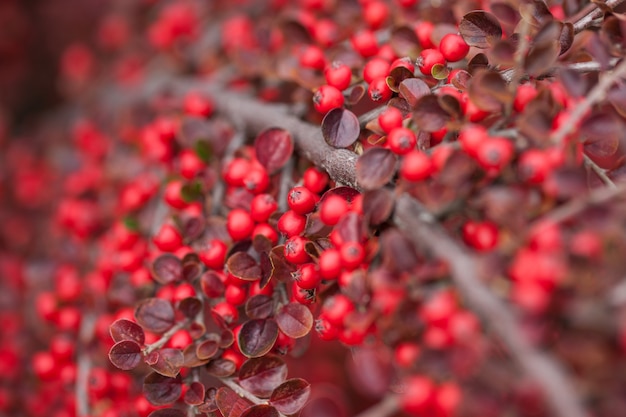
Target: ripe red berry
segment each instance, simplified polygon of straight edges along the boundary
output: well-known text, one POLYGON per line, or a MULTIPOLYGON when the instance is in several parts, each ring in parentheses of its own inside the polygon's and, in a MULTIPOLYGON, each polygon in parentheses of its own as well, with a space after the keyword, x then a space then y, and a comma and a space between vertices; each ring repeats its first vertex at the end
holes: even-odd
POLYGON ((419 357, 421 352, 420 348, 418 344, 413 342, 402 342, 395 348, 394 353, 394 359, 397 365, 402 368, 409 368, 415 365, 415 363, 419 357))
POLYGON ((479 251, 487 251, 491 250, 497 246, 498 242, 499 231, 497 226, 495 223, 488 221, 477 222, 473 221, 467 221, 462 229, 463 239, 468 245, 479 251))
POLYGON ((188 114, 196 116, 204 117, 208 117, 212 114, 214 109, 214 105, 210 99, 199 94, 200 93, 190 92, 185 97, 183 105, 184 111, 188 114))
POLYGON ((440 51, 436 49, 424 49, 420 54, 417 62, 420 70, 424 75, 431 76, 434 65, 445 65, 446 61, 444 57, 440 51))
POLYGON ((389 73, 390 67, 389 61, 382 58, 372 58, 367 62, 363 68, 363 79, 369 84, 375 79, 382 77, 386 77, 389 73))
POLYGON ((469 47, 462 37, 457 34, 447 34, 442 38, 440 42, 439 49, 445 59, 450 62, 456 62, 462 60, 466 56, 469 51, 469 47))
POLYGON ((339 250, 332 248, 333 249, 328 249, 322 252, 318 260, 318 265, 321 277, 328 280, 337 278, 341 272, 342 268, 342 264, 341 257, 339 250))
POLYGON ((200 259, 207 267, 212 269, 219 270, 223 269, 227 251, 227 247, 225 243, 218 239, 212 239, 203 250, 199 251, 198 255, 200 259))
POLYGON ((355 309, 354 303, 346 296, 342 294, 337 294, 325 300, 322 310, 322 313, 328 322, 336 326, 342 326, 347 315, 355 309))
POLYGON ((502 137, 492 137, 481 143, 476 156, 476 159, 481 166, 486 170, 490 172, 496 173, 503 169, 513 157, 514 151, 514 144, 509 140, 502 137))
POLYGON ((298 270, 292 274, 297 286, 304 289, 315 289, 319 284, 321 280, 321 277, 317 268, 315 264, 311 263, 307 263, 300 266, 298 270))
POLYGON ((255 196, 253 200, 252 200, 250 213, 252 217, 256 222, 260 223, 267 222, 270 216, 275 212, 278 207, 277 203, 273 196, 269 194, 260 194, 255 196))
POLYGON ((251 165, 249 161, 243 158, 234 158, 231 162, 227 164, 223 172, 223 177, 226 183, 231 186, 240 187, 244 186, 244 180, 249 171, 250 171, 251 165))
POLYGON ((242 209, 234 209, 228 214, 226 226, 229 234, 234 241, 238 241, 250 238, 255 225, 254 221, 251 216, 250 213, 242 209))
POLYGON ((253 238, 258 235, 261 235, 265 237, 274 245, 276 245, 278 241, 278 234, 274 228, 267 223, 258 223, 255 227, 252 233, 253 238))
POLYGON ((316 70, 323 70, 326 65, 326 59, 323 51, 320 47, 313 45, 308 45, 300 51, 299 58, 299 62, 302 67, 315 69, 316 70))
POLYGON ((356 242, 347 242, 340 246, 340 253, 342 265, 345 269, 351 270, 356 269, 364 261, 365 257, 365 250, 362 245, 356 242))
POLYGON ((328 341, 336 340, 339 335, 339 328, 329 322, 322 313, 315 322, 315 329, 321 340, 328 341))
POLYGON ((400 400, 401 409, 412 416, 423 417, 431 415, 431 410, 435 397, 436 389, 434 383, 429 378, 421 376, 411 376, 404 381, 404 391, 401 395, 400 400))
POLYGON ((293 187, 288 194, 287 199, 290 209, 299 214, 303 215, 307 214, 311 212, 315 209, 316 203, 316 198, 315 194, 308 189, 304 187, 293 187))
POLYGON ((435 170, 434 165, 428 155, 418 150, 414 150, 404 155, 400 169, 400 176, 404 179, 411 182, 416 182, 421 181, 429 177, 435 170))
POLYGON ((301 264, 310 261, 310 257, 306 251, 305 246, 308 240, 302 237, 298 236, 293 236, 288 239, 285 243, 284 247, 284 251, 285 259, 289 262, 296 264, 301 264))
POLYGON ((355 51, 365 58, 370 57, 376 55, 379 49, 378 43, 375 35, 372 31, 368 30, 361 30, 352 36, 350 40, 353 47, 355 51))
POLYGON ((452 381, 441 385, 437 388, 434 400, 434 409, 438 417, 451 417, 455 415, 458 408, 462 401, 462 393, 458 385, 452 381))
POLYGON ((379 29, 385 22, 389 16, 389 7, 385 2, 376 0, 367 3, 364 7, 363 13, 363 17, 365 21, 369 26, 373 30, 379 29))
POLYGON ((181 176, 187 179, 191 179, 203 171, 206 167, 204 161, 198 156, 196 152, 192 150, 187 149, 182 151, 178 156, 179 164, 179 169, 181 176))
POLYGON ((347 201, 343 198, 337 195, 328 195, 321 203, 319 212, 321 221, 328 225, 332 226, 337 224, 343 215, 348 212, 349 208, 347 201))
POLYGON ((234 306, 238 306, 242 304, 246 301, 247 297, 247 288, 242 286, 232 285, 227 285, 225 289, 225 298, 226 302, 234 306))
POLYGON ((523 112, 527 104, 531 101, 537 96, 538 92, 536 88, 532 84, 529 83, 518 86, 516 93, 513 106, 515 111, 519 113, 523 112))
POLYGON ((530 184, 540 184, 547 178, 552 168, 552 164, 549 155, 542 150, 536 149, 529 149, 521 154, 518 163, 518 170, 520 178, 524 181, 530 184))
POLYGON ((328 85, 323 85, 313 94, 313 100, 315 109, 320 113, 325 114, 333 108, 342 107, 344 103, 344 97, 340 90, 335 87, 328 85))
POLYGON ((173 208, 178 209, 182 209, 186 208, 190 204, 183 198, 182 191, 184 184, 182 181, 172 181, 166 185, 164 192, 164 198, 165 202, 173 208))
POLYGON ((314 303, 316 299, 316 295, 315 290, 310 290, 301 288, 296 285, 292 289, 292 296, 294 301, 304 305, 310 305, 314 303))
POLYGON ((487 130, 484 126, 480 125, 465 125, 462 129, 458 137, 458 141, 460 144, 462 149, 469 155, 475 158, 482 143, 487 140, 487 130))
POLYGON ((212 312, 220 317, 228 323, 233 323, 237 321, 239 315, 236 307, 229 303, 224 301, 217 304, 212 308, 212 312))
POLYGON ((301 215, 297 213, 292 210, 289 210, 283 214, 278 221, 277 227, 280 232, 289 237, 299 235, 305 230, 307 220, 306 216, 301 215))
POLYGON ((371 81, 368 87, 368 94, 371 100, 375 102, 384 102, 388 101, 391 97, 393 93, 387 84, 386 77, 378 77, 371 81))
POLYGON ((398 128, 402 126, 403 118, 402 113, 397 107, 388 106, 378 117, 378 122, 382 130, 388 135, 393 129, 398 128))
POLYGON ((264 168, 255 166, 244 176, 243 183, 245 188, 253 194, 257 194, 265 192, 269 186, 270 182, 270 178, 268 172, 264 168))
POLYGON ((396 154, 400 155, 404 155, 409 153, 414 150, 417 143, 417 139, 415 134, 412 130, 403 127, 399 127, 392 130, 387 137, 387 143, 390 150, 396 154))
POLYGON ((303 175, 303 185, 311 191, 317 194, 321 193, 325 189, 328 184, 329 180, 328 174, 325 172, 315 167, 311 167, 306 169, 303 175))
POLYGON ((344 90, 349 87, 351 83, 352 75, 351 69, 347 65, 340 62, 334 62, 325 69, 324 73, 327 84, 336 88, 340 90, 344 90))
POLYGON ((430 48, 434 48, 435 44, 432 41, 431 36, 434 29, 434 24, 428 21, 421 21, 416 25, 414 30, 421 46, 425 49, 430 48))
POLYGON ((153 241, 159 250, 166 252, 173 252, 180 248, 183 244, 183 240, 182 236, 178 230, 173 226, 169 224, 164 224, 153 238, 153 241))

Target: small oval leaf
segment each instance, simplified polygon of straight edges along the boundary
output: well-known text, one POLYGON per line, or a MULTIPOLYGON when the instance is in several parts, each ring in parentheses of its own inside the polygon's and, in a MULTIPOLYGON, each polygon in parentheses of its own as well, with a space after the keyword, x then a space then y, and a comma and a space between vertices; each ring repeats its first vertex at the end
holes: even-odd
POLYGON ((238 278, 249 281, 254 281, 261 278, 262 271, 256 260, 246 252, 238 252, 229 257, 227 262, 227 266, 230 273, 238 278))
POLYGON ((172 254, 164 254, 156 258, 152 264, 152 277, 158 282, 165 285, 174 282, 178 281, 182 278, 183 270, 183 265, 179 258, 172 254))
POLYGON ((358 118, 349 110, 342 108, 334 108, 328 112, 322 121, 321 127, 323 136, 327 143, 334 148, 346 148, 352 145, 358 139, 360 132, 360 128, 358 118))
POLYGON ((176 378, 171 378, 152 372, 145 377, 143 385, 143 392, 147 400, 152 404, 158 406, 168 405, 176 401, 180 396, 182 392, 182 380, 179 374, 176 378))
POLYGON ((417 124, 419 129, 428 132, 434 132, 442 129, 450 118, 449 114, 442 108, 439 99, 439 97, 433 94, 429 94, 419 99, 414 109, 413 118, 417 124))
POLYGON ((239 333, 238 340, 241 351, 245 356, 250 358, 263 356, 271 350, 278 336, 278 326, 275 320, 268 319, 255 319, 244 323, 239 333))
POLYGON ((159 409, 154 411, 150 413, 148 417, 186 417, 186 413, 181 410, 172 408, 167 408, 165 409, 159 409))
POLYGON ((274 301, 272 297, 262 294, 258 294, 248 299, 245 305, 245 311, 247 316, 252 319, 264 319, 269 317, 273 314, 274 310, 274 301))
POLYGON ((468 45, 483 49, 488 48, 495 41, 501 39, 502 35, 502 28, 497 18, 492 14, 482 11, 475 11, 467 14, 463 17, 459 25, 460 34, 468 45))
POLYGON ((396 169, 397 157, 390 150, 381 148, 370 148, 361 155, 357 161, 356 166, 356 178, 360 186, 367 190, 379 188, 388 183, 394 176, 396 169))
POLYGON ((419 78, 409 78, 402 81, 399 86, 399 92, 400 96, 404 98, 407 102, 411 108, 415 108, 420 98, 429 94, 431 91, 427 84, 423 80, 419 78))
POLYGON ((111 337, 116 343, 125 340, 131 340, 136 342, 140 345, 143 345, 145 342, 145 334, 142 328, 136 323, 126 319, 119 319, 112 323, 109 329, 111 337))
POLYGON ((113 345, 108 354, 110 362, 118 368, 124 370, 130 370, 135 368, 141 361, 142 357, 140 345, 136 342, 131 340, 123 340, 113 345))
POLYGON ((287 367, 284 361, 279 357, 275 355, 269 355, 258 358, 252 358, 245 362, 240 368, 238 376, 240 385, 245 389, 260 398, 269 398, 274 389, 284 382, 287 376, 287 367))
POLYGON ((209 362, 206 369, 209 374, 216 377, 221 378, 228 377, 232 375, 236 372, 236 367, 235 363, 229 360, 220 358, 209 362))
POLYGON ((159 298, 148 298, 141 301, 136 308, 134 313, 138 323, 145 329, 155 333, 162 333, 169 329, 175 322, 175 311, 172 305, 169 301, 159 298))
POLYGON ((223 417, 239 417, 248 409, 252 406, 252 403, 236 394, 231 388, 226 387, 222 387, 217 390, 215 401, 223 417))
POLYGON ((240 417, 279 417, 279 413, 276 408, 270 405, 264 404, 260 404, 252 407, 245 411, 240 417))
POLYGON ((276 321, 281 331, 286 335, 292 338, 300 338, 306 336, 311 330, 313 323, 313 316, 310 310, 305 306, 299 303, 290 303, 283 306, 276 316, 276 321))
POLYGON ((203 403, 205 398, 205 387, 202 383, 194 381, 190 385, 184 396, 184 400, 186 404, 191 405, 199 405, 203 403))
POLYGON ((267 169, 268 173, 273 174, 285 165, 291 156, 294 148, 293 141, 290 133, 283 129, 279 128, 269 128, 260 133, 255 140, 255 153, 258 161, 267 169))
POLYGON ((196 356, 202 360, 209 359, 216 355, 219 349, 219 344, 217 340, 205 340, 196 347, 196 356))
POLYGON ((184 363, 184 356, 182 350, 171 348, 164 348, 159 350, 159 354, 157 362, 155 364, 151 365, 152 369, 162 375, 169 377, 174 377, 178 375, 184 363))
POLYGON ((274 390, 270 398, 270 404, 277 408, 279 412, 288 415, 295 414, 305 406, 310 394, 310 384, 302 378, 294 378, 286 381, 274 390))

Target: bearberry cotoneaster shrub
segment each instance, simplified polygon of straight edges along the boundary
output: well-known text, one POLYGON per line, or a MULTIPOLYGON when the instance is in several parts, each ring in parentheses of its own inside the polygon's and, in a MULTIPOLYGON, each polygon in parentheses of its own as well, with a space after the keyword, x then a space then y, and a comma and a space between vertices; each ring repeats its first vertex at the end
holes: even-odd
POLYGON ((623 417, 626 413, 626 99, 626 9, 620 0, 503 0, 499 1, 333 0, 133 0, 66 2, 4 2, 0 30, 3 94, 0 123, 0 416, 103 417, 392 417, 623 417))

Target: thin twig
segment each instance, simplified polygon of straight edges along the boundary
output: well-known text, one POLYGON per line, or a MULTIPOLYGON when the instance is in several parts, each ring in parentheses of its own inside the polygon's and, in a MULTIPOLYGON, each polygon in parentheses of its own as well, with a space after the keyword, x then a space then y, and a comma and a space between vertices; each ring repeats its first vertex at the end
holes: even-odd
MULTIPOLYGON (((240 396, 248 400, 256 405, 268 404, 268 402, 259 398, 252 394, 235 382, 235 380, 230 378, 218 378, 222 383, 234 391, 240 396)), ((279 417, 285 417, 283 413, 278 412, 279 417)))
MULTIPOLYGON (((574 16, 575 21, 572 21, 574 27, 574 31, 576 34, 588 28, 593 26, 599 18, 603 17, 604 11, 595 4, 591 4, 582 12, 580 12, 584 14, 580 17, 574 16)), ((612 9, 624 2, 624 0, 607 0, 605 5, 612 9)))
POLYGON ((143 351, 144 355, 148 355, 164 346, 177 332, 185 327, 189 324, 189 320, 182 320, 168 330, 162 335, 160 339, 151 344, 146 346, 143 351))
POLYGON ((602 181, 606 185, 611 188, 616 188, 616 184, 607 176, 606 171, 600 167, 588 156, 584 153, 584 164, 592 170, 602 181))
POLYGON ((96 316, 92 313, 87 313, 82 318, 79 331, 78 344, 77 370, 75 387, 76 407, 76 415, 79 417, 86 417, 91 415, 90 411, 88 389, 90 372, 92 363, 90 355, 89 346, 93 338, 95 328, 96 316))
POLYGON ((626 75, 626 58, 610 73, 604 75, 584 99, 570 112, 566 122, 561 125, 550 137, 551 142, 557 144, 562 144, 566 137, 576 129, 581 121, 586 116, 593 105, 604 99, 609 88, 618 80, 626 75))
MULTIPOLYGON (((523 19, 521 26, 518 46, 514 56, 514 65, 509 84, 509 91, 513 94, 515 94, 523 74, 524 74, 524 66, 530 45, 529 38, 528 40, 530 29, 530 21, 523 19)), ((513 100, 510 100, 508 104, 507 103, 506 115, 510 115, 513 108, 513 100)))

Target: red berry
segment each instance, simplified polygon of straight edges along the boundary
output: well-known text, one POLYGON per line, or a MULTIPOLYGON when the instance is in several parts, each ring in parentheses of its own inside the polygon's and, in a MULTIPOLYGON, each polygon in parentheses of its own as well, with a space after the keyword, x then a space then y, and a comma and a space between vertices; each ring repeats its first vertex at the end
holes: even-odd
POLYGON ((198 253, 200 260, 209 268, 217 270, 222 270, 223 268, 227 252, 227 247, 225 243, 218 239, 212 239, 203 250, 198 253))
POLYGON ((236 307, 229 303, 224 301, 217 304, 213 307, 212 312, 220 317, 228 323, 235 323, 238 319, 238 312, 236 307))
POLYGON ((251 237, 255 224, 249 212, 242 209, 234 209, 228 214, 226 226, 229 234, 234 241, 240 241, 251 237))
POLYGON ((379 49, 378 43, 375 35, 372 31, 368 30, 362 30, 353 35, 350 40, 355 51, 365 58, 370 57, 376 55, 379 49))
POLYGON ((301 264, 310 261, 310 257, 306 251, 305 246, 308 240, 302 237, 298 236, 293 236, 288 239, 285 243, 284 250, 285 259, 289 262, 296 264, 301 264))
POLYGON ((368 90, 368 94, 371 100, 375 102, 384 102, 388 101, 391 97, 393 93, 387 84, 386 77, 378 77, 373 80, 369 85, 368 90))
POLYGON ((342 263, 341 256, 339 250, 335 249, 328 249, 322 252, 318 260, 318 264, 320 272, 321 277, 324 279, 336 279, 341 272, 342 268, 342 263))
POLYGON ((317 268, 315 264, 311 263, 305 263, 307 264, 300 265, 299 269, 294 273, 292 274, 297 286, 304 289, 315 289, 319 284, 321 280, 321 277, 317 268))
POLYGON ((323 50, 319 47, 314 45, 307 45, 300 53, 299 57, 299 61, 301 66, 306 68, 310 68, 318 70, 323 70, 326 64, 326 61, 323 50))
POLYGON ((380 28, 385 22, 389 16, 389 8, 387 4, 381 1, 372 1, 367 3, 364 7, 363 13, 363 17, 365 21, 371 29, 375 30, 380 28))
POLYGON ((205 169, 205 164, 203 160, 199 157, 195 151, 189 150, 184 150, 178 155, 180 175, 187 179, 191 179, 200 173, 205 169))
POLYGON ((253 238, 258 235, 261 235, 267 238, 273 245, 277 244, 279 236, 275 229, 267 223, 261 223, 256 225, 252 233, 253 238))
POLYGON ((510 140, 500 137, 492 137, 481 143, 476 156, 477 161, 485 170, 496 173, 503 169, 513 157, 514 151, 514 145, 510 140))
POLYGON ((415 27, 415 32, 419 42, 423 49, 436 47, 432 41, 431 37, 434 27, 433 23, 426 21, 420 21, 415 27))
POLYGON ((278 221, 277 227, 280 232, 289 237, 299 235, 305 231, 307 219, 306 216, 301 215, 291 210, 289 210, 283 214, 278 221))
POLYGON ((403 118, 402 113, 397 107, 388 106, 378 117, 378 122, 382 130, 388 135, 393 129, 398 128, 402 126, 403 118))
POLYGON ((325 69, 324 73, 327 84, 336 88, 340 90, 344 90, 350 86, 352 77, 352 73, 350 67, 342 63, 338 62, 334 62, 325 69))
POLYGON ((536 88, 531 84, 526 83, 517 87, 513 106, 515 111, 519 113, 523 112, 527 104, 531 101, 537 96, 538 92, 536 88))
POLYGON ((552 169, 552 164, 549 155, 542 150, 536 149, 529 149, 521 154, 518 164, 518 170, 520 178, 524 181, 530 184, 541 184, 548 176, 552 169))
POLYGON ((447 34, 442 38, 440 42, 439 49, 445 59, 450 62, 454 62, 462 60, 466 56, 469 51, 469 47, 462 37, 457 34, 447 34))
POLYGON ((165 186, 164 194, 164 198, 165 202, 173 208, 178 209, 182 209, 186 208, 190 204, 183 198, 182 191, 184 184, 182 181, 172 181, 165 186))
POLYGON ((322 313, 328 322, 336 326, 342 326, 345 318, 350 312, 354 311, 355 307, 352 301, 346 296, 342 294, 337 294, 325 300, 322 310, 322 313))
POLYGON ((343 198, 337 195, 328 195, 321 203, 319 212, 321 221, 328 225, 332 226, 337 224, 343 215, 348 212, 349 208, 347 201, 343 198))
POLYGON ((409 153, 414 150, 417 143, 417 139, 415 134, 412 130, 403 127, 399 127, 392 130, 387 137, 387 143, 390 150, 396 154, 400 155, 404 155, 409 153))
POLYGON ((469 155, 475 158, 477 155, 479 150, 482 143, 487 140, 487 130, 484 126, 480 125, 465 125, 462 129, 458 137, 458 141, 460 144, 462 149, 469 155))
POLYGON ((166 252, 173 252, 180 248, 183 244, 183 240, 182 236, 178 230, 173 226, 169 224, 164 224, 153 238, 153 241, 159 250, 166 252))
POLYGON ((418 61, 418 66, 423 75, 431 76, 434 65, 445 65, 446 62, 444 57, 439 50, 435 49, 424 49, 420 54, 418 61))
POLYGON ((207 117, 212 114, 214 109, 214 105, 210 99, 199 94, 200 93, 190 92, 185 97, 183 105, 185 113, 192 115, 203 117, 207 117))
POLYGON ((265 192, 269 186, 270 182, 270 178, 268 172, 263 168, 254 166, 246 175, 243 180, 244 187, 253 194, 257 194, 265 192))
POLYGON ((317 194, 321 193, 325 189, 328 184, 329 180, 328 174, 325 172, 314 167, 309 167, 311 168, 306 169, 303 175, 303 185, 311 191, 317 194))
POLYGON ((234 306, 238 306, 242 304, 246 301, 247 297, 247 288, 245 287, 234 285, 227 285, 225 289, 225 298, 226 302, 234 306))
POLYGON ((351 270, 356 269, 364 261, 365 257, 365 251, 362 245, 356 242, 347 242, 340 246, 340 253, 342 265, 345 269, 351 270))
POLYGON ((311 191, 304 187, 293 187, 288 194, 287 199, 290 209, 299 214, 303 215, 307 214, 311 212, 315 209, 316 203, 316 196, 311 191))
POLYGON ((310 305, 315 302, 316 298, 315 290, 310 290, 301 288, 296 285, 292 289, 292 296, 294 301, 304 305, 310 305))
POLYGON ((389 62, 387 60, 380 58, 371 58, 365 65, 363 69, 363 78, 369 85, 373 80, 381 77, 385 77, 389 74, 390 66, 389 62))
POLYGON ((462 227, 463 239, 468 245, 479 251, 487 251, 491 250, 497 246, 499 233, 497 225, 493 222, 487 221, 479 222, 469 221, 462 227))
POLYGON ((412 416, 421 417, 431 416, 431 410, 435 397, 436 390, 433 382, 428 378, 421 376, 411 376, 404 381, 404 392, 401 394, 400 401, 401 409, 412 416))
POLYGON ((418 344, 413 342, 403 342, 396 347, 394 351, 394 357, 396 364, 402 368, 409 368, 415 365, 416 362, 420 355, 421 350, 418 344))
POLYGON ((433 163, 428 155, 418 150, 413 150, 403 157, 400 169, 400 176, 404 179, 411 182, 416 182, 421 181, 429 177, 435 170, 433 163))
POLYGON ((344 97, 340 90, 335 87, 328 85, 322 85, 315 93, 313 96, 313 100, 315 109, 320 113, 325 114, 333 108, 342 107, 344 103, 344 97))
POLYGON ((327 341, 336 340, 339 335, 339 329, 337 326, 330 323, 322 313, 315 322, 315 329, 320 339, 327 341))
POLYGON ((250 162, 243 158, 235 158, 229 163, 227 165, 223 173, 223 177, 226 183, 231 186, 240 187, 244 186, 244 180, 246 176, 250 170, 250 162))
POLYGON ((251 204, 251 209, 250 213, 252 217, 256 222, 260 223, 267 222, 270 216, 275 212, 278 207, 277 203, 273 196, 269 194, 259 194, 254 197, 251 204))

